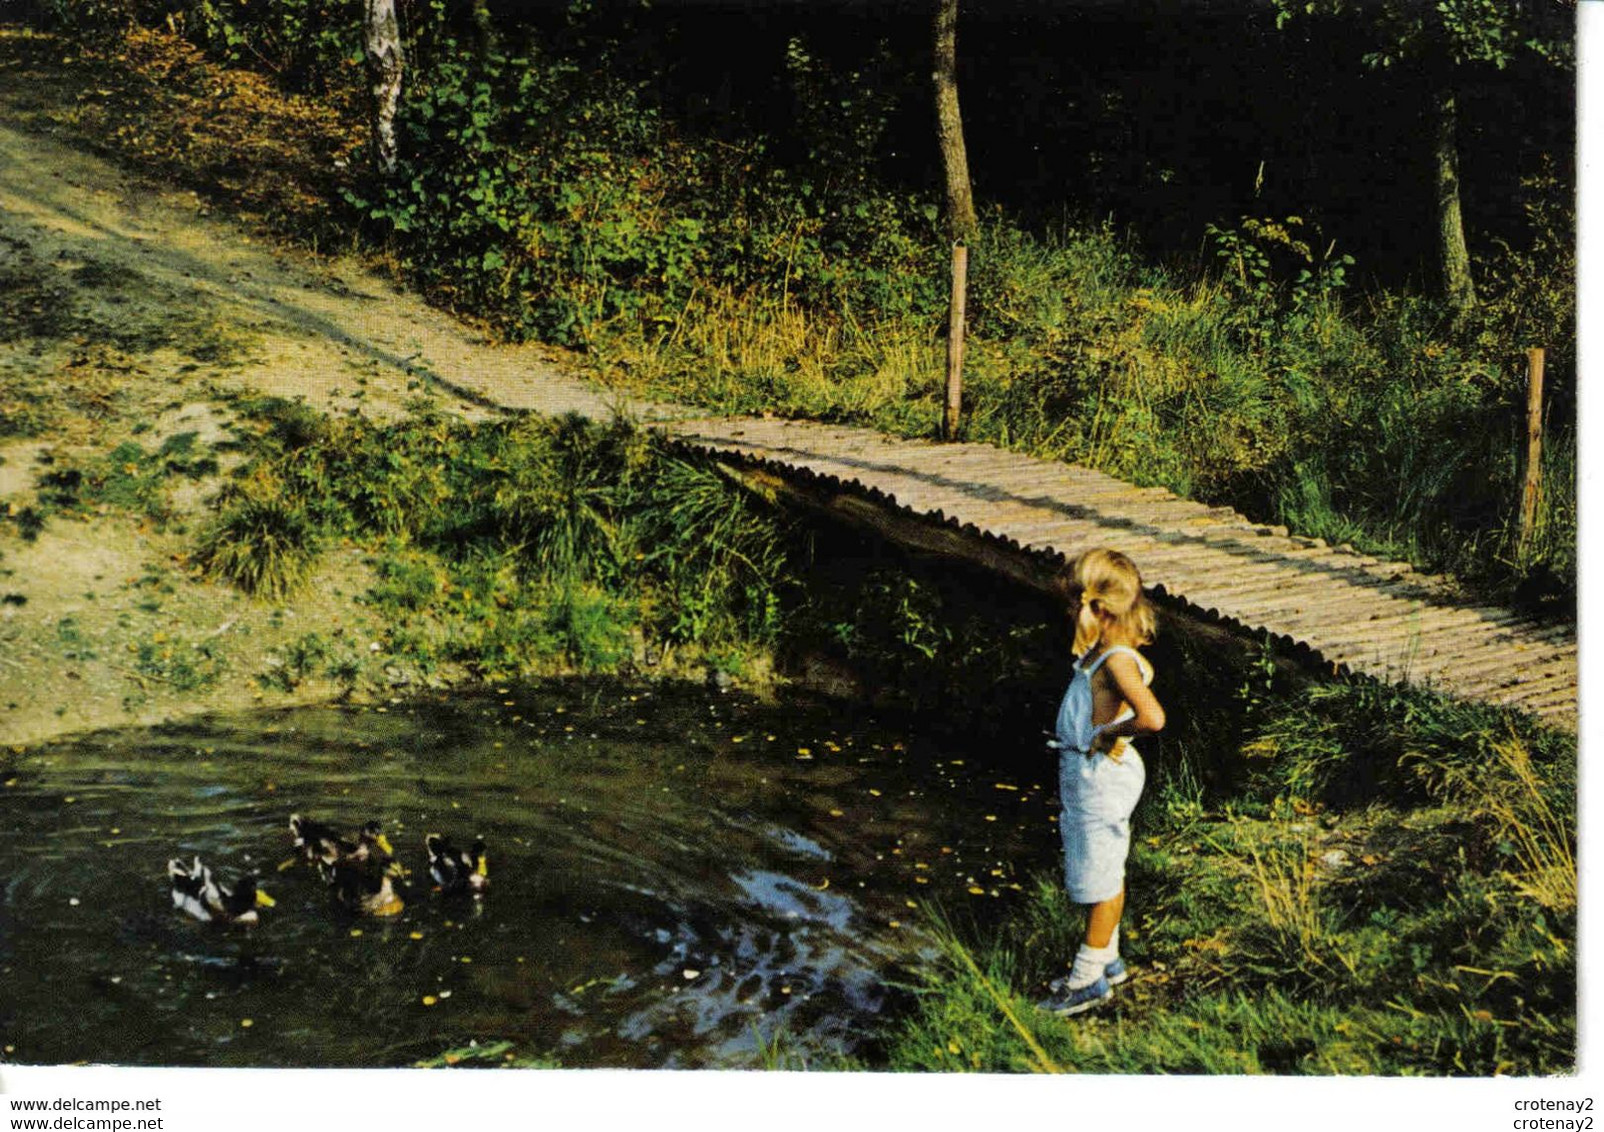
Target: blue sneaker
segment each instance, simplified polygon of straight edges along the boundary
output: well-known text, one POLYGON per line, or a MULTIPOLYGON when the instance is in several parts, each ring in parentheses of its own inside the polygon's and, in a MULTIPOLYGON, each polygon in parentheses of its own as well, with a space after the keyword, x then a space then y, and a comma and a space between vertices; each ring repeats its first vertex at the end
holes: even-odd
MULTIPOLYGON (((1118 986, 1129 980, 1130 973, 1121 956, 1116 958, 1106 966, 1103 976, 1111 987, 1118 986)), ((1056 994, 1064 990, 1067 983, 1068 976, 1061 976, 1049 982, 1049 991, 1056 994)))
POLYGON ((1064 1017, 1077 1015, 1091 1009, 1112 996, 1114 990, 1106 977, 1101 976, 1091 983, 1076 989, 1060 987, 1048 998, 1037 1004, 1039 1008, 1064 1017))

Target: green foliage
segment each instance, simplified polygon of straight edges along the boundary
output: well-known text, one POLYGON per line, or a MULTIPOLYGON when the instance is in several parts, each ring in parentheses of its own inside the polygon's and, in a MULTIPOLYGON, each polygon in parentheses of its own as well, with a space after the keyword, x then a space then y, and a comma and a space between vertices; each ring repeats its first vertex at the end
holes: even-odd
POLYGON ((792 83, 810 149, 801 175, 776 168, 763 138, 715 143, 687 140, 661 119, 644 88, 533 50, 511 57, 475 55, 458 44, 438 3, 411 33, 418 59, 402 112, 403 171, 391 181, 353 191, 349 202, 395 244, 418 279, 446 301, 492 319, 504 333, 595 346, 604 327, 624 327, 650 334, 672 333, 695 295, 710 289, 760 290, 780 300, 851 311, 855 317, 936 309, 942 289, 928 278, 934 259, 924 201, 885 194, 871 183, 870 162, 890 108, 859 73, 834 75, 796 42, 789 56, 792 83))
POLYGON ((1255 771, 1251 792, 1263 800, 1286 798, 1340 808, 1358 808, 1384 799, 1419 804, 1443 800, 1441 789, 1432 786, 1450 776, 1485 771, 1498 763, 1497 746, 1511 732, 1532 746, 1542 764, 1563 768, 1571 753, 1563 738, 1519 717, 1485 705, 1448 700, 1417 688, 1358 681, 1317 685, 1298 698, 1277 703, 1277 711, 1250 732, 1241 750, 1255 771))
POLYGON ((653 476, 643 482, 644 521, 633 528, 631 564, 664 580, 671 602, 650 601, 645 611, 649 624, 669 642, 684 643, 738 639, 772 645, 781 630, 781 600, 790 564, 783 529, 775 515, 706 464, 671 456, 657 462, 653 476))
POLYGON ((169 639, 163 633, 155 633, 151 637, 134 643, 134 671, 141 676, 159 681, 178 692, 193 692, 213 687, 226 667, 226 661, 208 641, 195 644, 169 639))
POLYGON ((64 658, 71 660, 86 660, 95 658, 98 654, 90 645, 75 617, 68 615, 59 619, 56 625, 57 638, 63 649, 64 658))
MULTIPOLYGON (((172 515, 166 496, 166 482, 173 476, 199 478, 216 472, 218 465, 215 456, 197 441, 197 433, 187 432, 170 436, 154 451, 148 451, 135 440, 123 441, 103 455, 61 459, 38 478, 41 515, 56 511, 72 513, 95 508, 114 508, 146 516, 162 524, 172 515)), ((29 521, 19 520, 26 535, 29 521)))
POLYGON ((193 559, 208 575, 234 585, 249 594, 265 600, 279 600, 294 592, 306 581, 319 555, 322 543, 318 526, 305 504, 286 492, 276 480, 264 479, 234 491, 201 536, 193 559))
POLYGON ((1551 157, 1544 156, 1536 171, 1522 178, 1520 205, 1527 230, 1514 240, 1495 236, 1491 253, 1477 261, 1482 295, 1477 314, 1484 323, 1485 346, 1492 350, 1518 350, 1523 347, 1546 347, 1549 353, 1550 380, 1557 376, 1562 382, 1574 366, 1576 250, 1576 229, 1571 176, 1565 174, 1551 157))
POLYGON ((403 168, 394 180, 351 202, 394 234, 419 278, 451 302, 493 316, 505 331, 519 336, 537 331, 559 341, 584 342, 591 326, 618 317, 649 316, 684 300, 690 286, 704 222, 666 204, 676 154, 657 158, 662 139, 653 113, 630 88, 604 82, 596 89, 571 66, 551 60, 525 58, 472 60, 447 38, 428 54, 430 68, 412 83, 402 112, 403 168))
POLYGON ((66 28, 88 36, 104 34, 135 24, 171 27, 228 64, 263 68, 282 80, 307 89, 324 90, 337 72, 361 60, 361 0, 275 0, 271 3, 251 3, 246 0, 32 0, 38 16, 46 25, 66 28))
MULTIPOLYGON (((367 545, 375 580, 364 598, 384 617, 391 650, 427 671, 450 661, 487 676, 505 677, 559 667, 610 672, 631 663, 646 642, 719 653, 729 665, 777 635, 790 549, 773 514, 720 473, 675 454, 624 420, 600 427, 575 416, 470 425, 424 409, 387 426, 353 418, 311 420, 302 409, 279 403, 257 407, 268 423, 255 440, 256 455, 224 498, 224 511, 204 537, 195 559, 212 574, 259 588, 258 575, 289 560, 292 541, 311 548, 338 537, 367 545)), ((289 659, 270 678, 293 686, 311 667, 289 659)))
POLYGON ((1227 229, 1211 224, 1205 228, 1213 254, 1221 270, 1222 296, 1226 302, 1223 320, 1253 349, 1263 350, 1273 339, 1323 307, 1329 307, 1337 293, 1346 285, 1346 271, 1355 263, 1351 256, 1330 257, 1331 247, 1322 255, 1311 242, 1320 238, 1301 217, 1291 216, 1281 220, 1244 217, 1237 229, 1227 229))
POLYGON ((263 687, 287 693, 292 692, 317 672, 330 656, 331 646, 320 634, 314 632, 303 635, 289 644, 282 656, 274 657, 271 666, 256 678, 263 687))
POLYGON ((1430 5, 1401 0, 1361 3, 1354 0, 1273 0, 1279 27, 1297 18, 1312 16, 1359 20, 1371 31, 1375 45, 1362 59, 1368 68, 1387 68, 1396 64, 1443 60, 1459 65, 1482 63, 1502 69, 1526 50, 1557 66, 1574 64, 1573 34, 1564 5, 1514 5, 1495 0, 1438 0, 1430 5))

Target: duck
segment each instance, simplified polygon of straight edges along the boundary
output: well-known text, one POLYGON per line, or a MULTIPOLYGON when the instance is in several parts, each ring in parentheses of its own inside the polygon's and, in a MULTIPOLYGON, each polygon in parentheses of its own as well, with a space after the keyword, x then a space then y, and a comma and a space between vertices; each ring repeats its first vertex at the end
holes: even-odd
MULTIPOLYGON (((306 862, 329 866, 341 861, 364 863, 377 857, 388 866, 395 861, 394 850, 377 821, 370 820, 362 826, 354 840, 348 839, 332 826, 295 813, 290 815, 289 824, 295 847, 306 862)), ((280 867, 289 867, 293 860, 280 867)))
POLYGON ((468 851, 459 850, 445 835, 430 833, 424 839, 430 862, 430 874, 442 893, 449 895, 466 892, 477 899, 483 897, 489 885, 486 843, 482 838, 476 838, 468 851))
POLYGON ((252 925, 259 922, 258 907, 273 907, 276 901, 259 888, 257 878, 249 873, 231 886, 220 881, 197 855, 189 866, 177 858, 168 861, 168 874, 174 907, 201 922, 252 925))
POLYGON ((406 903, 396 890, 392 879, 396 874, 393 863, 381 868, 376 860, 363 861, 340 859, 329 863, 320 862, 319 867, 333 894, 335 901, 350 912, 361 915, 383 917, 400 914, 406 903))

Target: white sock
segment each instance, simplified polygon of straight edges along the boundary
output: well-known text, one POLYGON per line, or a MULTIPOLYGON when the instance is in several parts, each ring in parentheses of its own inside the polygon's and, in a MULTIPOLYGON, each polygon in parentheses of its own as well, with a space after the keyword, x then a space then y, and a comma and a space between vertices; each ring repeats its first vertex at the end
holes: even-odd
POLYGON ((1110 940, 1107 946, 1104 950, 1108 952, 1109 956, 1108 962, 1112 962, 1119 956, 1120 930, 1117 924, 1111 934, 1110 940))
POLYGON ((1089 985, 1104 975, 1105 968, 1117 954, 1112 944, 1103 948, 1093 948, 1083 942, 1074 959, 1067 983, 1068 989, 1077 989, 1089 985))

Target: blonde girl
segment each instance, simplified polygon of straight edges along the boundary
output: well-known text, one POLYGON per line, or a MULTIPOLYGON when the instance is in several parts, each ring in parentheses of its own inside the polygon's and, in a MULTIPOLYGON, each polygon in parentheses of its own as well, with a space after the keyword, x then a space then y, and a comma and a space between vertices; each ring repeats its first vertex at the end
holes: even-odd
POLYGON ((1051 997, 1040 1005, 1062 1015, 1079 1014, 1111 996, 1114 987, 1129 977, 1119 953, 1118 927, 1125 904, 1124 871, 1130 840, 1130 818, 1145 782, 1145 768, 1130 739, 1159 731, 1165 724, 1164 710, 1149 689, 1154 669, 1137 648, 1148 644, 1156 633, 1156 613, 1143 591, 1139 570, 1126 555, 1106 548, 1080 554, 1056 582, 1073 623, 1074 670, 1058 711, 1053 745, 1060 751, 1061 832, 1067 893, 1073 902, 1089 906, 1085 938, 1066 977, 1054 981, 1051 997))

